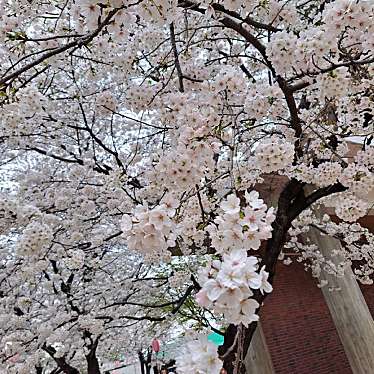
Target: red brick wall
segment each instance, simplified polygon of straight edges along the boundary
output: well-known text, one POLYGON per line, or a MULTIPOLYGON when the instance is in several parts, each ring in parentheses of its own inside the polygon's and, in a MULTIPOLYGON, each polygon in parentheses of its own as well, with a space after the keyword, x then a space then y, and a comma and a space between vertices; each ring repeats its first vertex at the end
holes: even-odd
MULTIPOLYGON (((350 367, 322 294, 315 281, 309 273, 304 271, 303 266, 298 263, 294 263, 288 266, 279 263, 274 284, 274 290, 265 301, 261 316, 263 329, 273 362, 276 374, 352 374, 350 367)), ((374 312, 374 286, 370 289, 373 310, 374 312)))

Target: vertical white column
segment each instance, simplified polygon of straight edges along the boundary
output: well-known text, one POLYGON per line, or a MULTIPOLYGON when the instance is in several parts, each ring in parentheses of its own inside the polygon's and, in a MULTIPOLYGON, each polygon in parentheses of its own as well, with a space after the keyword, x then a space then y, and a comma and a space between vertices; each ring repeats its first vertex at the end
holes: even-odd
MULTIPOLYGON (((352 271, 349 267, 343 277, 337 277, 323 272, 320 278, 329 281, 328 285, 322 288, 323 294, 346 354, 352 370, 353 374, 365 374, 374 373, 374 322, 365 300, 352 271), (337 288, 340 291, 329 291, 329 287, 337 288)), ((325 258, 335 260, 331 256, 331 252, 340 247, 340 242, 336 239, 326 235, 321 235, 318 229, 312 228, 308 236, 314 244, 316 244, 325 258)))
POLYGON ((265 337, 260 322, 257 327, 253 337, 245 359, 245 363, 246 369, 247 374, 275 374, 271 358, 270 353, 267 346, 265 337))
MULTIPOLYGON (((328 285, 322 288, 323 294, 352 370, 353 374, 365 374, 374 373, 374 322, 365 300, 350 266, 346 269, 343 277, 337 277, 323 271, 320 278, 328 281, 328 285), (330 287, 339 291, 329 291, 330 287)), ((339 240, 327 235, 323 235, 317 228, 311 228, 308 234, 309 239, 318 247, 323 256, 327 259, 336 263, 340 260, 335 256, 331 258, 331 253, 335 250, 341 248, 341 244, 339 240)), ((309 185, 306 189, 308 194, 312 192, 312 188, 309 185)), ((321 218, 322 212, 315 210, 315 214, 321 218)))

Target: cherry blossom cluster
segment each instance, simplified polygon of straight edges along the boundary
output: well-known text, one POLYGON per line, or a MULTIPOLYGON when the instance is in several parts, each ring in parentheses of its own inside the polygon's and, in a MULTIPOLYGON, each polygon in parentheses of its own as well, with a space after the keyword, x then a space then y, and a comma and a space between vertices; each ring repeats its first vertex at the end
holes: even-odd
POLYGON ((131 84, 128 88, 126 94, 126 101, 128 105, 132 110, 132 111, 136 113, 149 107, 155 95, 160 88, 158 85, 154 85, 145 89, 135 84, 131 84))
POLYGON ((156 175, 158 176, 158 183, 162 183, 162 185, 179 190, 186 190, 193 186, 200 183, 201 178, 213 168, 213 151, 208 142, 200 142, 193 146, 186 146, 182 144, 177 148, 161 157, 155 168, 156 175))
MULTIPOLYGON (((271 60, 279 74, 290 73, 290 66, 299 71, 315 71, 328 65, 326 55, 330 54, 334 61, 338 56, 338 44, 342 43, 345 49, 364 52, 373 49, 373 21, 373 4, 369 1, 361 1, 353 3, 348 1, 336 1, 328 4, 324 13, 322 21, 320 25, 301 32, 298 36, 292 31, 279 31, 267 46, 267 54, 271 60), (346 34, 342 41, 338 41, 341 34, 346 34)), ((325 87, 332 90, 340 96, 340 91, 335 89, 335 85, 325 87)), ((338 85, 342 84, 346 88, 346 83, 340 79, 338 85)))
POLYGON ((246 205, 241 209, 240 200, 234 193, 230 195, 219 205, 224 213, 215 218, 214 223, 208 226, 207 230, 211 239, 212 245, 219 253, 223 253, 230 252, 232 248, 242 248, 246 250, 258 250, 261 244, 261 240, 265 240, 271 237, 271 233, 272 229, 271 224, 275 219, 274 208, 267 208, 262 199, 260 199, 257 191, 245 192, 245 199, 246 205))
POLYGON ((207 227, 211 240, 212 245, 222 256, 222 260, 213 260, 199 272, 199 283, 203 286, 196 297, 200 305, 212 309, 219 314, 224 314, 225 319, 230 323, 247 325, 259 319, 255 311, 259 306, 256 300, 249 298, 254 295, 252 290, 258 289, 262 292, 271 292, 272 288, 267 280, 268 274, 263 267, 258 271, 258 258, 247 255, 247 251, 252 249, 256 250, 260 248, 261 240, 271 237, 271 224, 274 220, 273 208, 268 209, 256 191, 245 192, 244 197, 246 205, 242 210, 239 198, 233 194, 228 196, 220 205, 223 213, 215 219, 215 223, 207 227))
MULTIPOLYGON (((350 265, 359 280, 370 284, 373 278, 373 237, 354 221, 365 216, 372 207, 374 147, 370 145, 373 125, 372 105, 374 29, 372 0, 307 1, 304 7, 299 0, 238 1, 116 0, 76 0, 58 1, 0 0, 0 240, 0 373, 27 374, 40 367, 46 372, 62 371, 67 364, 84 372, 89 358, 105 362, 126 348, 126 357, 148 345, 155 332, 166 337, 181 320, 172 317, 188 311, 180 300, 188 300, 198 274, 201 288, 197 298, 204 308, 197 308, 188 325, 204 325, 207 320, 219 326, 223 321, 247 325, 258 318, 258 300, 271 290, 259 247, 275 233, 288 249, 272 248, 287 265, 296 257, 325 285, 322 274, 341 276, 350 265), (302 195, 304 184, 318 193, 308 198, 332 209, 345 222, 333 223, 329 217, 317 218, 302 195), (325 258, 314 242, 313 229, 341 241, 331 258, 325 258), (293 197, 279 205, 280 212, 276 223, 273 208, 269 209, 252 189, 275 190, 270 200, 276 200, 281 192, 293 197), (289 219, 299 209, 304 209, 287 234, 289 219), (175 315, 169 311, 181 307, 175 315)), ((186 372, 211 374, 219 369, 216 353, 209 343, 197 342, 181 365, 186 372)))
POLYGON ((336 215, 343 220, 349 222, 354 222, 366 215, 369 208, 369 203, 366 201, 359 198, 354 194, 348 192, 346 193, 342 193, 335 197, 334 200, 330 199, 330 201, 335 208, 336 215))
POLYGON ((169 259, 167 249, 175 246, 177 235, 177 226, 172 218, 175 214, 175 202, 171 200, 166 203, 161 204, 150 210, 146 205, 137 206, 131 215, 127 214, 123 215, 121 224, 121 228, 123 232, 123 236, 126 240, 127 245, 130 250, 134 250, 140 253, 146 258, 160 258, 169 259))
POLYGON ((252 322, 259 319, 256 310, 260 305, 257 301, 251 298, 253 295, 253 290, 260 290, 261 293, 272 291, 272 287, 268 281, 268 275, 263 266, 259 271, 258 260, 256 257, 247 255, 247 251, 243 249, 234 249, 228 254, 223 254, 223 261, 217 260, 213 260, 207 267, 202 269, 199 274, 199 283, 203 286, 196 296, 197 301, 201 306, 212 309, 218 314, 223 314, 227 322, 247 326, 252 322))
POLYGON ((372 167, 374 164, 374 146, 369 146, 364 150, 358 151, 356 155, 355 156, 355 162, 359 165, 368 167, 372 167))
MULTIPOLYGON (((348 188, 348 190, 323 200, 325 205, 335 208, 336 215, 345 221, 353 222, 366 215, 370 206, 370 197, 372 193, 374 184, 374 175, 369 168, 361 163, 351 163, 343 169, 338 162, 324 162, 316 168, 310 168, 310 178, 305 180, 319 186, 324 187, 339 182, 344 186, 348 188)), ((301 177, 299 169, 297 173, 297 178, 301 177)))
POLYGON ((352 88, 350 86, 348 77, 349 77, 348 73, 348 69, 344 68, 341 68, 334 74, 324 76, 319 79, 320 95, 321 101, 325 97, 332 97, 336 98, 345 97, 349 93, 352 88))
POLYGON ((83 317, 79 318, 78 322, 79 328, 85 331, 89 331, 93 334, 98 335, 102 333, 103 331, 103 321, 98 319, 92 318, 92 317, 88 315, 83 317))
POLYGON ((117 104, 116 98, 109 92, 108 91, 101 94, 96 102, 97 107, 97 111, 101 114, 105 115, 106 114, 110 114, 114 112, 116 108, 117 104))
POLYGON ((347 28, 352 29, 349 40, 346 41, 347 44, 353 40, 355 40, 362 43, 362 49, 363 51, 372 49, 372 45, 373 39, 371 31, 373 30, 373 26, 372 22, 373 16, 373 4, 369 1, 351 2, 347 0, 342 1, 336 1, 328 4, 324 13, 324 21, 327 33, 335 37, 347 28))
POLYGON ((277 137, 270 137, 260 142, 257 146, 255 150, 255 158, 258 165, 261 170, 266 173, 269 173, 277 171, 288 168, 292 164, 294 157, 294 145, 277 137))
MULTIPOLYGON (((46 109, 47 105, 45 98, 35 87, 26 87, 21 89, 16 93, 11 101, 4 103, 4 115, 0 121, 0 127, 2 134, 7 135, 24 136, 33 132, 35 123, 45 114, 43 107, 46 109)), ((10 144, 16 144, 20 141, 16 139, 10 144)))
POLYGON ((154 169, 150 167, 146 172, 147 180, 152 180, 161 187, 166 187, 171 190, 177 191, 182 190, 188 190, 192 187, 200 184, 202 178, 211 174, 215 167, 214 158, 214 154, 219 153, 220 143, 207 138, 212 132, 212 127, 216 119, 213 113, 207 113, 209 116, 204 116, 197 112, 187 113, 185 108, 178 109, 179 114, 176 120, 178 127, 175 134, 175 146, 171 149, 165 150, 155 161, 157 162, 154 169), (186 124, 186 118, 188 118, 188 122, 186 124))
POLYGON ((237 74, 237 70, 230 66, 221 69, 220 74, 215 77, 211 84, 211 88, 213 92, 220 92, 226 90, 230 91, 234 94, 238 92, 241 87, 245 86, 245 81, 243 76, 237 74))
POLYGON ((257 87, 255 89, 251 87, 248 91, 248 95, 245 104, 245 109, 249 116, 253 118, 267 122, 271 119, 275 120, 286 115, 287 111, 286 107, 281 99, 281 92, 278 86, 271 86, 269 87, 257 87))
MULTIPOLYGON (((100 4, 102 4, 101 0, 76 0, 71 10, 76 31, 80 32, 84 30, 91 30, 97 27, 99 23, 107 14, 104 9, 100 4)), ((119 11, 110 29, 115 37, 121 37, 122 33, 126 34, 126 30, 124 21, 129 19, 124 11, 119 11)), ((127 0, 112 0, 107 2, 111 10, 126 7, 131 3, 127 0)))
POLYGON ((185 344, 184 347, 183 354, 180 354, 177 358, 177 362, 178 372, 182 374, 197 374, 195 373, 205 374, 218 373, 222 366, 222 361, 218 358, 217 348, 213 342, 208 341, 206 336, 201 336, 197 339, 194 339, 185 344))
POLYGON ((53 238, 53 234, 50 228, 45 224, 35 221, 33 221, 28 224, 23 232, 22 237, 17 244, 17 250, 20 256, 38 257, 42 255, 44 250, 46 250, 50 244, 53 238))
POLYGON ((369 161, 361 161, 357 163, 351 163, 347 166, 343 168, 340 162, 336 161, 324 161, 316 167, 304 164, 293 166, 288 169, 287 174, 291 175, 299 180, 319 186, 324 187, 335 183, 340 182, 359 198, 364 198, 372 191, 373 181, 372 183, 373 174, 367 166, 363 165, 363 162, 371 162, 369 161))
POLYGON ((157 0, 155 1, 145 1, 141 3, 140 8, 140 14, 144 19, 152 22, 156 22, 158 24, 164 24, 172 22, 177 16, 179 9, 177 8, 178 0, 157 0))
POLYGON ((343 171, 339 179, 344 186, 349 187, 349 191, 355 194, 360 197, 366 196, 374 187, 374 173, 370 171, 367 167, 353 163, 350 163, 343 171))
POLYGON ((73 251, 72 250, 71 256, 64 259, 64 263, 66 264, 67 268, 72 269, 81 269, 85 262, 85 256, 86 258, 84 251, 78 249, 73 251))
POLYGON ((12 223, 17 217, 17 207, 16 203, 7 197, 5 196, 1 196, 0 199, 0 232, 3 236, 9 228, 12 223))
POLYGON ((16 30, 19 26, 19 21, 18 17, 14 16, 9 16, 5 14, 0 16, 1 23, 0 36, 1 39, 5 39, 5 36, 9 33, 16 30))

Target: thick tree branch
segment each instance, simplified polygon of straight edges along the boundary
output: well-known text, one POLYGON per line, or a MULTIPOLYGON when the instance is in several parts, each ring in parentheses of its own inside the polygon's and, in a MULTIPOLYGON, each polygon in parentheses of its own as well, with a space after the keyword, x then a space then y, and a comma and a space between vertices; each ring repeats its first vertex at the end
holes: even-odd
POLYGON ((63 373, 68 374, 80 374, 78 370, 72 366, 67 363, 65 357, 55 357, 56 350, 53 347, 45 345, 42 347, 42 351, 43 350, 51 356, 63 373))
MULTIPOLYGON (((244 18, 237 12, 226 9, 222 4, 212 3, 211 5, 215 11, 219 12, 241 21, 241 22, 253 27, 257 29, 261 29, 274 32, 280 31, 281 30, 275 27, 270 24, 266 24, 255 20, 248 15, 248 16, 244 18)), ((183 8, 194 10, 199 12, 203 14, 205 13, 205 9, 199 8, 199 4, 192 1, 179 1, 178 5, 183 8)))
POLYGON ((174 23, 172 22, 169 27, 170 29, 170 38, 172 46, 174 57, 176 70, 177 72, 179 84, 179 90, 180 92, 184 92, 183 74, 180 63, 179 58, 178 52, 176 44, 175 36, 174 23))

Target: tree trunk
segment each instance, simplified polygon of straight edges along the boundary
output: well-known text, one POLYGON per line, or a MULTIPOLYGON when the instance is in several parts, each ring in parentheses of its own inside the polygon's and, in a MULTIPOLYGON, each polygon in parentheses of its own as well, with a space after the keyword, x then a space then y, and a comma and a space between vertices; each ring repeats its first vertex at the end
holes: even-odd
POLYGON ((87 364, 87 374, 101 374, 100 367, 96 354, 97 343, 96 342, 94 346, 91 350, 90 353, 86 356, 87 364))
POLYGON ((68 374, 80 374, 78 370, 75 368, 71 367, 71 366, 66 364, 62 364, 60 367, 63 373, 68 374))
POLYGON ((56 369, 52 370, 53 371, 48 374, 59 374, 63 371, 59 368, 54 368, 56 369))
POLYGON ((267 346, 265 337, 260 322, 258 325, 254 334, 247 354, 245 360, 246 373, 251 374, 275 374, 271 358, 270 353, 267 346))
POLYGON ((56 363, 61 371, 66 374, 80 374, 78 370, 70 365, 65 361, 66 357, 55 357, 56 350, 52 347, 51 346, 43 345, 42 349, 50 355, 56 363))
POLYGON ((235 366, 239 366, 236 372, 238 374, 246 374, 246 369, 244 363, 244 358, 248 351, 252 338, 257 326, 257 322, 252 322, 247 329, 242 326, 229 325, 225 333, 225 337, 223 345, 219 346, 218 351, 219 355, 223 357, 223 366, 226 370, 228 374, 234 374, 235 366), (238 352, 238 346, 244 357, 239 358, 239 360, 237 356, 238 352), (238 338, 235 337, 239 334, 238 338), (242 330, 240 333, 240 328, 242 330))
MULTIPOLYGON (((323 271, 320 278, 328 281, 328 285, 322 288, 323 294, 346 354, 352 370, 353 374, 367 374, 373 370, 374 366, 374 323, 371 315, 364 298, 355 278, 350 266, 345 272, 344 276, 339 278, 323 271), (329 287, 341 289, 338 291, 329 291, 329 287)), ((328 259, 336 261, 331 255, 332 250, 340 248, 340 242, 336 239, 326 235, 322 236, 318 229, 312 228, 308 236, 319 248, 322 254, 328 259)))

